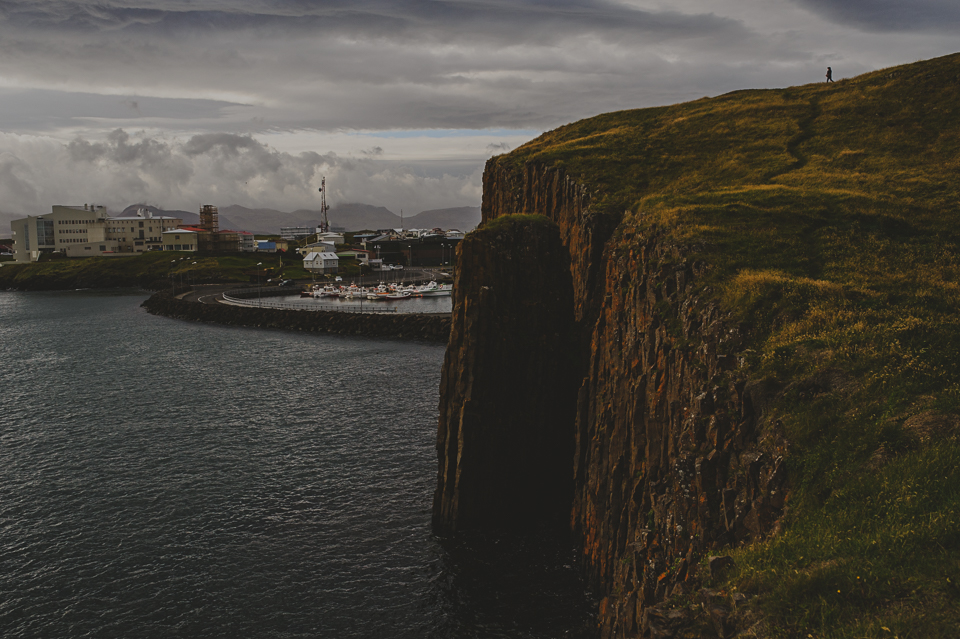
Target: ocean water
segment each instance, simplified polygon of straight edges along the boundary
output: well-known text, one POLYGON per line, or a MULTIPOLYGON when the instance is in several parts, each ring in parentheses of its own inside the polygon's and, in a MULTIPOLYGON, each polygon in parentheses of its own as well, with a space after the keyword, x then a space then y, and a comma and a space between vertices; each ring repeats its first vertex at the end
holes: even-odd
POLYGON ((442 296, 419 298, 412 298, 401 300, 370 300, 331 298, 302 298, 298 295, 282 296, 267 299, 268 304, 278 303, 308 310, 315 309, 328 310, 346 309, 353 311, 364 311, 371 312, 388 310, 399 313, 452 313, 452 296, 442 296))
POLYGON ((138 308, 145 295, 133 292, 80 291, 60 293, 0 293, 0 637, 594 637, 593 603, 576 573, 575 556, 567 540, 551 532, 515 537, 436 538, 430 531, 430 508, 436 473, 435 438, 442 345, 231 328, 158 318, 138 308))

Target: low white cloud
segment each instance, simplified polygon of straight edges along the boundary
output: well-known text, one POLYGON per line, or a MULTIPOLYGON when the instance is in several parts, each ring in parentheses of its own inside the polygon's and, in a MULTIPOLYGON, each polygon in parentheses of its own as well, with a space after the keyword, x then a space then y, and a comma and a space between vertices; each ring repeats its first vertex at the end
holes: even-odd
POLYGON ((77 138, 65 144, 49 138, 0 134, 0 184, 0 211, 16 217, 48 213, 52 204, 97 203, 116 211, 132 203, 144 202, 168 209, 194 210, 202 203, 272 208, 281 210, 314 209, 319 205, 317 190, 322 176, 327 178, 329 203, 365 202, 411 213, 432 209, 479 203, 481 162, 469 162, 476 166, 471 173, 422 170, 414 163, 382 161, 368 157, 342 157, 334 153, 280 151, 250 136, 216 133, 169 139, 117 129, 98 142, 77 138))

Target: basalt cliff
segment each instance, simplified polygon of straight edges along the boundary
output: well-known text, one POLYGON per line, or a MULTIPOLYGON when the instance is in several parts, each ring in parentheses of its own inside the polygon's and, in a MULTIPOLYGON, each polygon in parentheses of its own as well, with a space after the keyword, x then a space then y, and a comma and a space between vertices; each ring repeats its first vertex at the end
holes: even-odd
POLYGON ((949 363, 960 353, 958 222, 960 150, 960 55, 826 85, 743 92, 681 105, 609 114, 563 127, 486 164, 481 226, 460 245, 451 333, 442 376, 434 524, 439 533, 557 521, 573 530, 585 575, 599 596, 599 636, 869 636, 919 622, 905 609, 915 605, 932 633, 955 623, 957 595, 943 566, 960 566, 960 479, 950 460, 960 460, 957 435, 960 376, 949 363), (920 561, 928 549, 937 561, 920 561))

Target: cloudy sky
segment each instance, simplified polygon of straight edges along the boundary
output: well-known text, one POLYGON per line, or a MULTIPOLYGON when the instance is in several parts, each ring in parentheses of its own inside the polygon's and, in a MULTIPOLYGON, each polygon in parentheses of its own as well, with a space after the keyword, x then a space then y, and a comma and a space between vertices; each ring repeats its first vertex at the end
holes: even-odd
POLYGON ((140 201, 170 209, 196 210, 203 203, 280 209, 317 208, 320 177, 327 176, 330 202, 365 202, 411 213, 426 209, 479 204, 483 161, 561 124, 607 111, 673 103, 745 88, 779 87, 822 81, 827 64, 838 78, 958 51, 960 4, 957 0, 323 0, 0 0, 0 213, 16 216, 49 212, 51 204, 99 203, 115 208, 140 201))

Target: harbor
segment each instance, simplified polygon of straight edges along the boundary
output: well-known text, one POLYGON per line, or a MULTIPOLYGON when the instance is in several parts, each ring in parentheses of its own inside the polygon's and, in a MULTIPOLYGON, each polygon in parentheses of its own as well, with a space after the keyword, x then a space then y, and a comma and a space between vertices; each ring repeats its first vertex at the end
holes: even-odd
POLYGON ((216 298, 219 303, 236 306, 293 310, 343 312, 350 313, 410 313, 449 314, 452 309, 452 284, 432 280, 424 284, 384 283, 365 285, 334 283, 308 285, 296 294, 286 287, 247 288, 224 291, 216 298))
POLYGON ((270 295, 258 295, 255 289, 241 289, 236 291, 227 291, 222 294, 221 304, 239 306, 291 310, 373 314, 382 313, 417 314, 439 314, 450 315, 452 308, 452 296, 411 296, 395 299, 389 299, 385 296, 371 299, 365 294, 354 294, 347 296, 304 297, 284 291, 280 295, 276 289, 269 289, 270 295))

